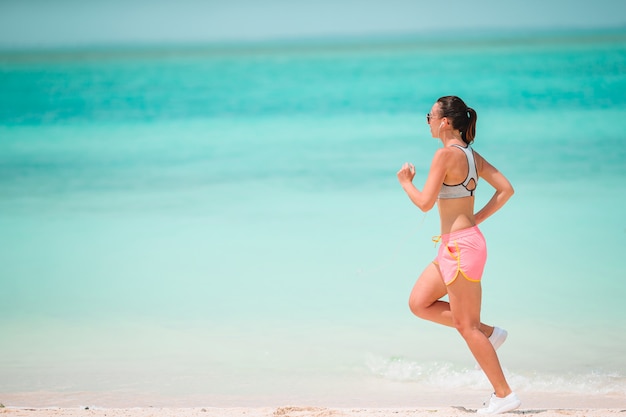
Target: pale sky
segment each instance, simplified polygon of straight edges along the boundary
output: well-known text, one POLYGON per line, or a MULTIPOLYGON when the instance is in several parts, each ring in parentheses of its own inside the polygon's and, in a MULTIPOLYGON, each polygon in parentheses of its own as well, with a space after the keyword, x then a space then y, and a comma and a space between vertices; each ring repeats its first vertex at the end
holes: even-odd
POLYGON ((600 28, 626 26, 626 0, 449 0, 443 1, 427 0, 203 0, 0 0, 0 48, 158 43, 245 41, 351 36, 394 35, 416 33, 499 29, 503 28, 522 29, 600 28))

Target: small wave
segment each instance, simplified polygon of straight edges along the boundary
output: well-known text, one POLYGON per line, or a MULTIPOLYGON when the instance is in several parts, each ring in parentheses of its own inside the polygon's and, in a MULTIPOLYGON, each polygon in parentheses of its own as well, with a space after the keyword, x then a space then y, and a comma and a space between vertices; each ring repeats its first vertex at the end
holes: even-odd
POLYGON ((538 392, 595 395, 611 395, 626 396, 626 376, 617 373, 603 372, 571 373, 561 375, 534 372, 528 375, 518 374, 511 374, 507 376, 511 384, 527 391, 538 392))
MULTIPOLYGON (((370 373, 377 377, 392 381, 424 384, 431 388, 449 389, 453 388, 470 389, 489 389, 490 385, 482 370, 459 366, 449 362, 419 362, 405 358, 397 357, 386 358, 371 356, 366 359, 366 365, 370 373)), ((505 369, 505 374, 511 385, 521 390, 532 392, 563 394, 576 394, 613 395, 626 396, 626 376, 615 372, 598 372, 555 374, 536 372, 524 373, 512 372, 505 369)))

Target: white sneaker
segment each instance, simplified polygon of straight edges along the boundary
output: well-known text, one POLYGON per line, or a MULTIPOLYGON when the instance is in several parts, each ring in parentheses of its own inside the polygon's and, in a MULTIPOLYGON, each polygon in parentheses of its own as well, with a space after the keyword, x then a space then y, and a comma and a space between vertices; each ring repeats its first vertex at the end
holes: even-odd
POLYGON ((488 407, 477 410, 477 414, 488 415, 493 415, 497 414, 504 413, 517 409, 521 404, 521 402, 518 398, 514 392, 503 398, 497 397, 494 392, 490 398, 488 407))
POLYGON ((509 333, 505 330, 494 326, 494 330, 492 334, 489 338, 489 340, 496 351, 503 343, 504 343, 509 333))

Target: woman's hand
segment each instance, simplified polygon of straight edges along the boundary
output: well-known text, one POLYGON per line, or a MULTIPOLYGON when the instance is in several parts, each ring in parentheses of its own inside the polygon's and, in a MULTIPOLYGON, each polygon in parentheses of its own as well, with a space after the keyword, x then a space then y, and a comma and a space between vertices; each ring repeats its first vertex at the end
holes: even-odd
POLYGON ((404 163, 401 169, 397 172, 397 176, 400 183, 403 184, 408 183, 412 183, 412 181, 415 175, 415 168, 413 164, 408 163, 404 163))

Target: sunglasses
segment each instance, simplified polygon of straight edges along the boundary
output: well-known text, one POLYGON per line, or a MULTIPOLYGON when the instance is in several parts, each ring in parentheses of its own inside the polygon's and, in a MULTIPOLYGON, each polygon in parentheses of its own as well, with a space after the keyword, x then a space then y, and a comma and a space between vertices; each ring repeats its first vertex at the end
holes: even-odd
POLYGON ((426 116, 427 123, 430 124, 431 119, 433 119, 438 118, 438 117, 429 113, 426 116))

